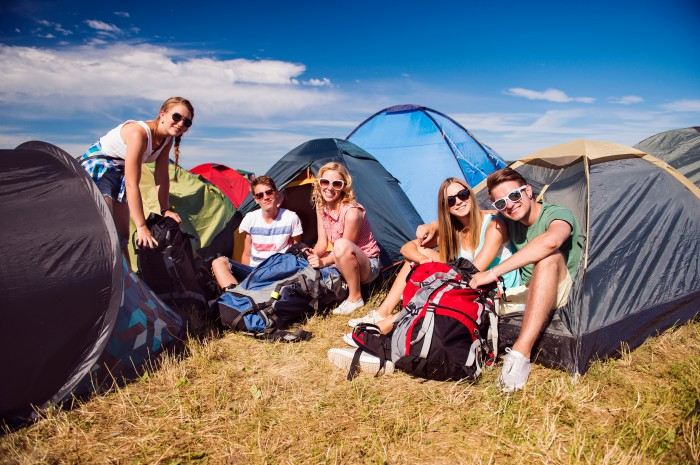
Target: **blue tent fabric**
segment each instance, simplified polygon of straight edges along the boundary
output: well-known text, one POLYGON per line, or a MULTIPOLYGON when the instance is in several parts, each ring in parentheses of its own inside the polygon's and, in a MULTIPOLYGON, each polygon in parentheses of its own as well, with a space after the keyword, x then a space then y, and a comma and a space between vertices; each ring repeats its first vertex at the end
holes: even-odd
POLYGON ((346 139, 359 146, 371 154, 397 179, 423 220, 427 222, 437 219, 437 191, 441 182, 448 177, 461 177, 474 187, 492 172, 507 165, 502 158, 489 147, 481 143, 466 129, 446 115, 426 107, 415 105, 398 105, 379 111, 359 125, 346 139))

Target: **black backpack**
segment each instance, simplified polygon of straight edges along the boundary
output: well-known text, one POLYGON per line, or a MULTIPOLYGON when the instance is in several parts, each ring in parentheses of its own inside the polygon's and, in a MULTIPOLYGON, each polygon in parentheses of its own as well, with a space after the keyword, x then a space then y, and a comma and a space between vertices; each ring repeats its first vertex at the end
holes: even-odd
POLYGON ((226 290, 212 305, 219 314, 223 325, 260 339, 279 340, 289 342, 307 339, 311 336, 309 332, 286 333, 285 329, 304 320, 308 316, 342 301, 347 296, 347 286, 334 266, 314 270, 306 259, 293 252, 275 254, 260 263, 244 281, 235 287, 226 290))
POLYGON ((170 218, 151 213, 145 222, 158 244, 157 248, 138 248, 135 244, 135 234, 132 238, 137 259, 139 272, 145 283, 164 301, 168 304, 176 307, 186 304, 195 303, 203 309, 206 308, 206 299, 196 270, 192 245, 190 240, 194 237, 182 231, 178 223, 170 218))
POLYGON ((489 327, 492 322, 497 326, 494 304, 495 293, 490 289, 471 289, 468 285, 471 276, 478 271, 468 260, 459 259, 447 265, 436 261, 415 266, 409 274, 403 296, 404 307, 395 322, 392 332, 388 335, 381 335, 376 325, 362 324, 357 326, 353 333, 353 339, 359 346, 347 377, 351 380, 357 373, 357 363, 361 353, 365 351, 380 358, 380 370, 384 367, 386 360, 391 360, 396 368, 418 377, 437 380, 465 380, 475 381, 480 376, 483 367, 493 361, 494 353, 487 340, 489 327))

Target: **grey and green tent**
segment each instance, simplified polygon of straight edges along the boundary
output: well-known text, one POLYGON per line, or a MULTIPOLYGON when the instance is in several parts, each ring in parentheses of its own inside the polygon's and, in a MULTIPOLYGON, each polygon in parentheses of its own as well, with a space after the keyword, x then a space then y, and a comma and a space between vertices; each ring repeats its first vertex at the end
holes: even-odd
POLYGON ((634 147, 664 161, 677 170, 700 188, 700 126, 665 131, 650 137, 638 143, 634 147))
MULTIPOLYGON (((514 162, 511 166, 525 177, 536 192, 548 202, 569 208, 575 215, 584 236, 584 249, 568 303, 555 312, 552 320, 533 351, 537 361, 547 366, 563 368, 579 374, 586 371, 593 360, 617 355, 622 347, 635 348, 651 336, 696 317, 700 312, 700 189, 668 164, 639 150, 613 143, 577 140, 540 151, 514 162)), ((510 346, 518 336, 523 316, 502 317, 499 327, 501 347, 510 346)), ((490 208, 484 181, 476 187, 482 207, 490 208)))

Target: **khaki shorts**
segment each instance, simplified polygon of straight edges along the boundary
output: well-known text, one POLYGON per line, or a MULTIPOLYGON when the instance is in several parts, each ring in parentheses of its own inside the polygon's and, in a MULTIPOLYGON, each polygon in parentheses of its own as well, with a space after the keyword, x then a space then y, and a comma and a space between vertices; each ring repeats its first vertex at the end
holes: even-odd
MULTIPOLYGON (((514 313, 524 313, 528 290, 527 285, 520 285, 506 290, 506 296, 509 302, 500 301, 498 312, 499 315, 506 315, 514 313)), ((571 276, 567 273, 565 280, 559 283, 553 309, 560 308, 566 304, 573 284, 571 276)))

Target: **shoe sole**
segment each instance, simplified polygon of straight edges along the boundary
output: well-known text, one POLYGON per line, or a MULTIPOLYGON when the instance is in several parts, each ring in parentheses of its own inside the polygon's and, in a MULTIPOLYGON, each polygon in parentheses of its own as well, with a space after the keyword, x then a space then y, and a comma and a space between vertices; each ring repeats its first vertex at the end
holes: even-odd
POLYGON ((503 392, 508 393, 517 391, 523 389, 527 382, 527 380, 524 381, 524 382, 513 385, 509 385, 501 381, 500 377, 496 383, 498 388, 503 392))
MULTIPOLYGON (((354 351, 348 352, 340 352, 330 348, 328 355, 329 360, 336 366, 346 371, 348 371, 352 362, 354 351)), ((379 363, 375 361, 371 361, 363 360, 362 355, 359 362, 360 372, 363 373, 368 373, 373 375, 377 374, 379 367, 379 363)), ((395 368, 393 362, 387 360, 383 371, 379 371, 379 374, 386 374, 388 375, 393 373, 395 368)))
POLYGON ((345 334, 343 337, 343 341, 348 345, 351 347, 357 348, 358 347, 357 343, 353 340, 352 335, 353 334, 345 334))

